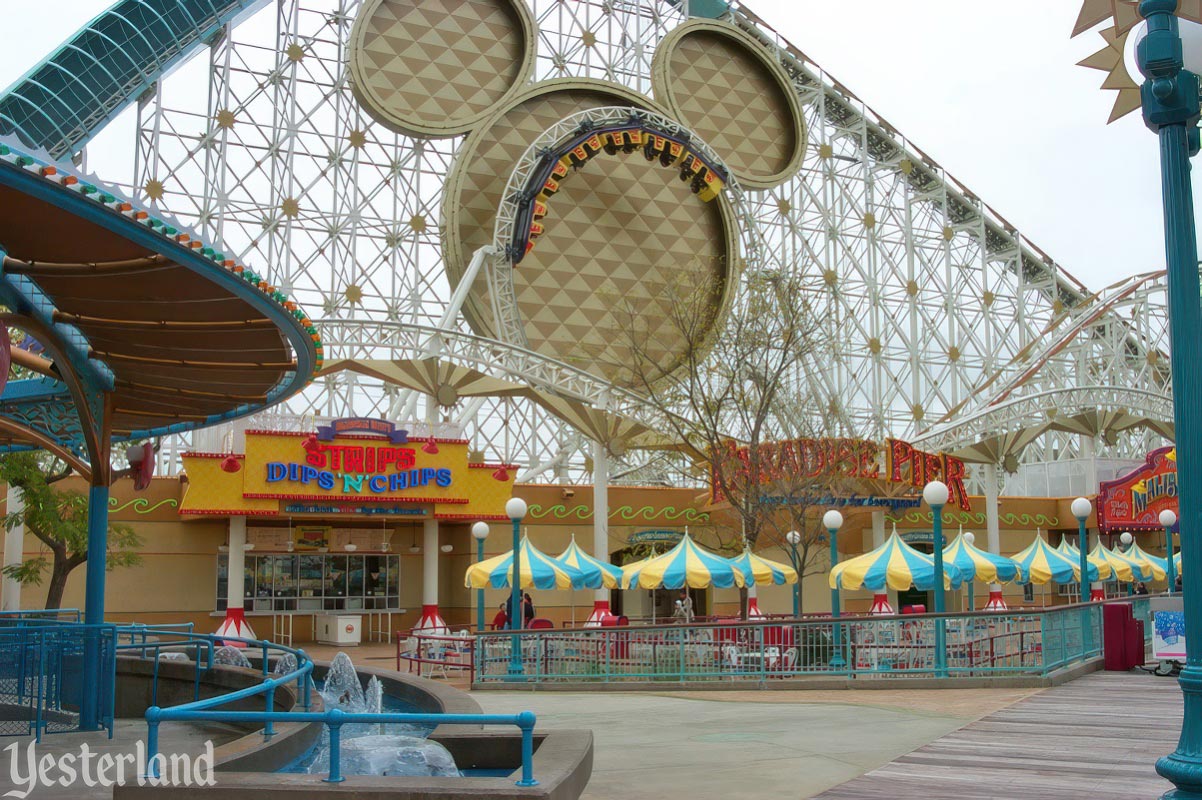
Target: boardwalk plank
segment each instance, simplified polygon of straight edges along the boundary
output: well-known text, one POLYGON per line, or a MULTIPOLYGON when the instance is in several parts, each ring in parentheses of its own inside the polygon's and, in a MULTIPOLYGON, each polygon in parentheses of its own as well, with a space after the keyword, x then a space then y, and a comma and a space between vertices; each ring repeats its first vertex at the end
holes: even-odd
POLYGON ((1173 787, 1154 772, 1155 759, 1174 750, 1182 721, 1182 697, 1176 681, 1140 673, 1096 673, 1025 699, 985 717, 878 768, 817 796, 818 800, 986 800, 1021 797, 1027 800, 1064 800, 1069 797, 1096 800, 1125 800, 1154 798, 1173 787))

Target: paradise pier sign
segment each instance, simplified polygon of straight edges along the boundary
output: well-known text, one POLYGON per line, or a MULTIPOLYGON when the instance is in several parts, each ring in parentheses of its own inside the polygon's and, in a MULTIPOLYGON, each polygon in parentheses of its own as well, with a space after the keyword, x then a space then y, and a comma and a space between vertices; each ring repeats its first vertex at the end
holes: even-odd
MULTIPOLYGON (((780 487, 792 481, 799 482, 847 479, 854 482, 862 481, 869 490, 873 483, 900 485, 919 490, 930 481, 940 480, 947 484, 950 496, 949 504, 969 511, 970 505, 964 483, 967 471, 963 461, 950 455, 927 453, 902 440, 888 439, 883 446, 869 440, 838 438, 821 439, 800 438, 759 444, 755 466, 759 472, 758 483, 766 488, 764 499, 788 501, 789 497, 770 494, 773 486, 780 487)), ((727 485, 747 486, 753 466, 750 448, 729 440, 711 460, 711 503, 725 501, 717 470, 724 470, 727 485)), ((797 501, 825 501, 802 488, 797 501)))

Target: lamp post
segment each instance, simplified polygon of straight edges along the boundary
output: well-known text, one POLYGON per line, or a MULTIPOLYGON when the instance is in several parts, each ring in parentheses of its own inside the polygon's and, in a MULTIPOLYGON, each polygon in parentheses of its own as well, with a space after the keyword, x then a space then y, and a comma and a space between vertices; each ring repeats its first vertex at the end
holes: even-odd
POLYGON ((798 580, 794 587, 793 598, 793 615, 795 619, 800 617, 801 581, 800 575, 801 571, 799 563, 799 556, 797 548, 801 541, 801 534, 795 530, 791 530, 786 535, 786 540, 790 546, 791 552, 791 559, 792 565, 799 575, 798 580))
POLYGON ((940 481, 933 481, 926 484, 923 490, 923 497, 932 510, 933 559, 934 563, 934 577, 933 596, 934 612, 938 615, 935 626, 935 664, 937 677, 947 677, 946 656, 946 622, 942 615, 945 610, 942 517, 942 510, 949 498, 950 493, 947 485, 940 481))
MULTIPOLYGON (((1086 498, 1078 497, 1072 501, 1070 508, 1072 514, 1078 521, 1079 566, 1080 602, 1085 605, 1090 599, 1088 573, 1086 521, 1092 510, 1092 505, 1086 498)), ((1082 608, 1082 652, 1083 658, 1091 649, 1091 639, 1090 608, 1082 608)))
MULTIPOLYGON (((975 612, 974 586, 975 582, 975 573, 973 579, 968 581, 967 595, 968 609, 969 612, 975 612)), ((963 539, 965 543, 971 546, 975 543, 975 536, 971 531, 963 533, 963 539)))
MULTIPOLYGON (((476 541, 477 547, 477 563, 484 561, 484 552, 485 540, 489 534, 489 527, 486 522, 478 521, 471 527, 471 534, 476 541)), ((485 627, 484 594, 484 588, 477 590, 477 632, 483 632, 485 627)))
MULTIPOLYGON (((1120 542, 1123 547, 1123 552, 1126 553, 1133 542, 1133 535, 1129 532, 1122 532, 1119 538, 1120 542)), ((1132 596, 1134 593, 1134 579, 1130 582, 1128 582, 1127 591, 1127 596, 1132 596)))
POLYGON ((1166 542, 1168 593, 1172 593, 1175 587, 1176 577, 1176 568, 1174 562, 1174 548, 1172 528, 1177 523, 1177 516, 1171 509, 1165 509, 1159 513, 1159 522, 1164 529, 1166 542))
POLYGON ((528 510, 526 502, 520 498, 515 497, 506 502, 505 512, 512 522, 512 538, 513 542, 512 555, 511 593, 509 615, 509 628, 515 633, 511 638, 511 656, 508 673, 512 676, 522 675, 521 637, 517 632, 521 630, 523 621, 523 610, 521 600, 520 561, 520 525, 528 510))
MULTIPOLYGON (((841 637, 841 630, 838 621, 840 614, 839 591, 837 587, 831 589, 832 621, 832 635, 833 653, 830 663, 831 669, 841 669, 845 667, 845 662, 842 656, 841 637)), ((830 545, 830 563, 832 570, 838 562, 837 533, 844 521, 842 514, 838 510, 831 509, 824 514, 822 522, 827 531, 830 545)))
MULTIPOLYGON (((1202 402, 1202 361, 1198 357, 1197 337, 1202 329, 1202 311, 1189 158, 1199 150, 1198 124, 1200 113, 1198 72, 1202 70, 1202 47, 1183 48, 1176 16, 1178 0, 1142 0, 1138 10, 1147 22, 1147 35, 1136 47, 1138 66, 1146 78, 1140 91, 1145 122, 1158 136, 1160 146, 1174 417, 1177 451, 1178 509, 1186 531, 1202 530, 1202 473, 1198 472, 1198 459, 1202 454, 1202 426, 1196 418, 1196 410, 1202 402)), ((1157 772, 1179 787, 1170 794, 1178 798, 1202 798, 1202 594, 1202 549, 1184 546, 1182 569, 1187 660, 1179 679, 1184 701, 1183 727, 1176 751, 1157 762, 1157 772)))
POLYGON ((1086 521, 1092 510, 1092 506, 1088 499, 1079 497, 1072 501, 1070 508, 1073 515, 1078 521, 1078 533, 1080 584, 1080 602, 1085 603, 1089 602, 1090 598, 1088 577, 1087 540, 1086 521))

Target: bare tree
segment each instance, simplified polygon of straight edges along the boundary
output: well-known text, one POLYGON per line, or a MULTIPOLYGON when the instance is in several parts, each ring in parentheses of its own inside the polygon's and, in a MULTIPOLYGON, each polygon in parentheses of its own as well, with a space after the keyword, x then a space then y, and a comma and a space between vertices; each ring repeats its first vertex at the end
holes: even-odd
MULTIPOLYGON (((623 378, 662 415, 665 429, 688 457, 708 474, 716 507, 729 509, 737 523, 743 544, 754 549, 763 534, 783 544, 786 531, 796 529, 804 536, 799 552, 803 574, 814 574, 824 563, 817 541, 822 532, 810 519, 810 508, 836 495, 837 471, 802 468, 791 449, 773 446, 780 439, 832 437, 846 428, 832 399, 800 394, 800 387, 821 385, 808 379, 829 348, 800 277, 776 274, 743 279, 729 309, 723 307, 723 294, 708 283, 676 282, 664 306, 666 318, 651 324, 627 306, 622 317, 630 358, 623 378), (665 363, 665 352, 678 356, 674 363, 665 363)), ((696 276, 696 269, 681 271, 696 276)))

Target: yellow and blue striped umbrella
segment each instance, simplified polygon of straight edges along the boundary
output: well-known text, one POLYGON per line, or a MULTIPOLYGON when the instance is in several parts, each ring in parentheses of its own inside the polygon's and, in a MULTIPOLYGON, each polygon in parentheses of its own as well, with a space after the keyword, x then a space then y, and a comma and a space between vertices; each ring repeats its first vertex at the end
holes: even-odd
MULTIPOLYGON (((839 563, 830 572, 828 581, 831 588, 852 590, 864 588, 874 591, 882 591, 886 586, 898 591, 904 591, 913 586, 922 591, 930 590, 935 585, 933 556, 921 552, 904 542, 895 530, 881 546, 870 552, 839 563)), ((960 572, 955 565, 944 563, 944 587, 954 589, 959 587, 963 581, 960 572)))
POLYGON ((607 588, 611 589, 619 587, 622 575, 622 568, 603 562, 587 553, 578 546, 573 533, 569 547, 555 559, 559 562, 580 572, 583 579, 577 584, 576 588, 587 588, 592 589, 607 588))
MULTIPOLYGON (((1021 575, 1019 582, 1024 583, 1044 584, 1053 581, 1064 584, 1078 582, 1080 575, 1079 560, 1074 560, 1049 545, 1038 531, 1035 539, 1026 549, 1010 557, 1018 565, 1021 575)), ((1086 581, 1091 582, 1097 580, 1097 567, 1090 562, 1087 566, 1086 581)))
POLYGON ((743 587, 746 582, 743 572, 729 560, 700 548, 686 532, 680 542, 667 553, 628 565, 623 568, 622 587, 629 590, 636 587, 647 589, 678 589, 686 586, 697 589, 713 586, 717 588, 743 587))
MULTIPOLYGON (((523 535, 521 542, 520 580, 522 589, 562 589, 579 588, 583 577, 579 571, 560 563, 531 545, 527 537, 523 535)), ((513 570, 513 550, 477 563, 467 569, 464 586, 475 589, 492 588, 496 589, 509 588, 513 570)))
MULTIPOLYGON (((1115 576, 1116 572, 1114 565, 1104 557, 1090 553, 1087 557, 1087 562, 1097 568, 1098 576, 1096 580, 1106 581, 1115 576)), ((1056 549, 1079 565, 1080 553, 1078 547, 1072 544, 1066 539, 1062 539, 1056 549)))
POLYGON ((1153 575, 1152 580, 1159 582, 1167 580, 1167 558, 1156 556, 1142 550, 1134 540, 1124 555, 1138 562, 1145 563, 1150 567, 1153 575))
POLYGON ((1006 583, 1014 580, 1019 574, 1018 567, 1013 560, 977 548, 960 534, 944 549, 944 562, 954 564, 965 581, 980 581, 984 583, 1006 583))
POLYGON ((748 585, 771 585, 796 584, 798 580, 798 573, 792 566, 760 557, 749 550, 745 549, 740 556, 730 559, 743 575, 747 581, 748 585))
POLYGON ((1137 581, 1149 581, 1153 579, 1153 568, 1149 562, 1135 559, 1128 556, 1120 550, 1105 547, 1099 542, 1095 546, 1090 555, 1091 560, 1095 557, 1104 558, 1113 568, 1114 574, 1118 580, 1125 582, 1137 581))

